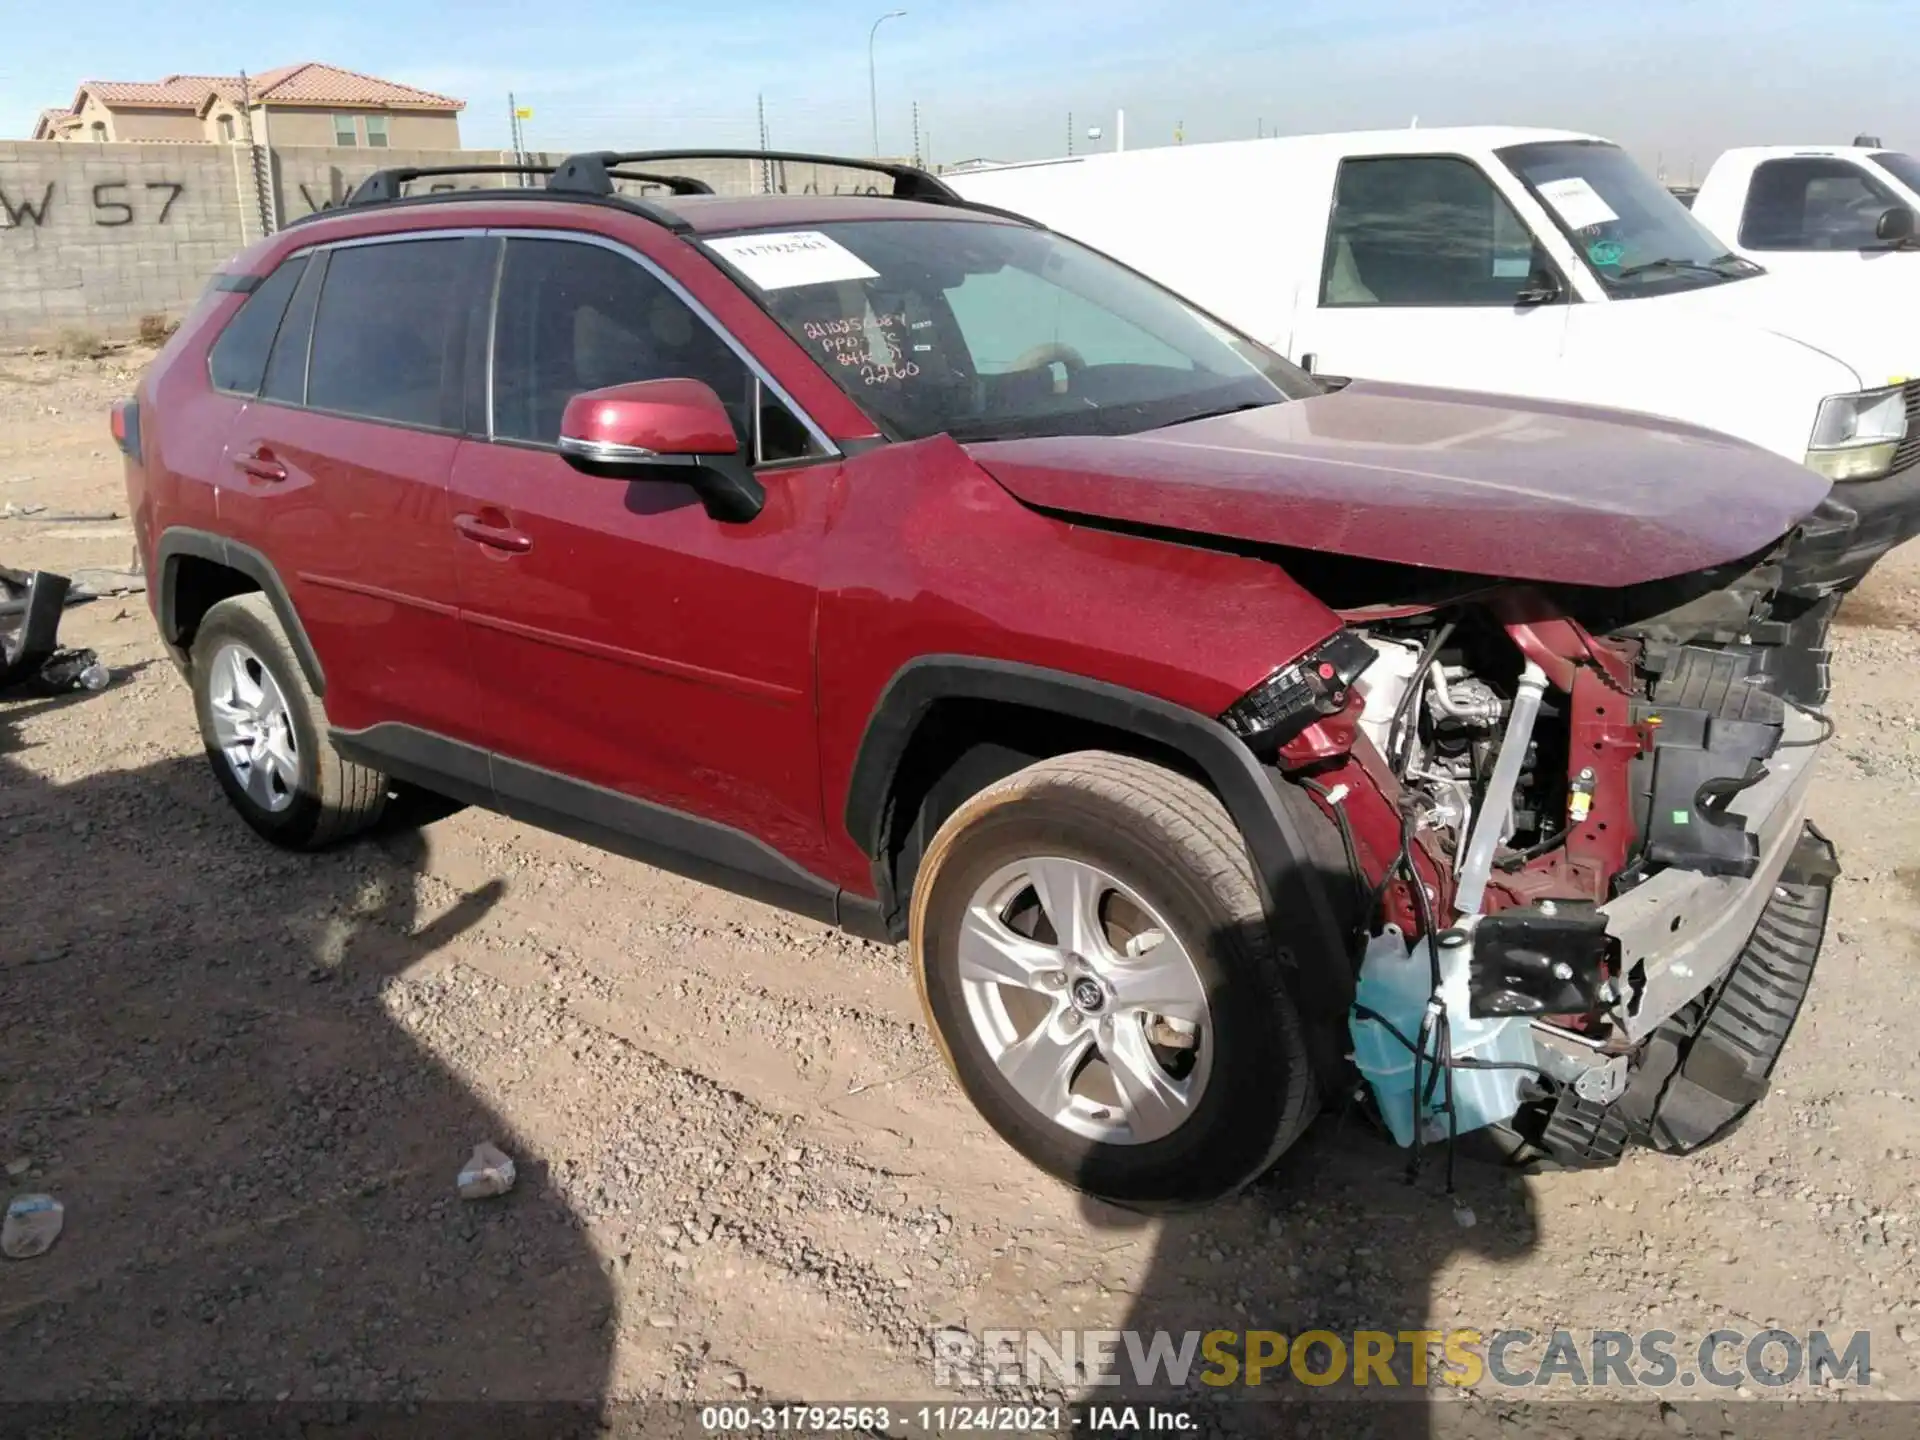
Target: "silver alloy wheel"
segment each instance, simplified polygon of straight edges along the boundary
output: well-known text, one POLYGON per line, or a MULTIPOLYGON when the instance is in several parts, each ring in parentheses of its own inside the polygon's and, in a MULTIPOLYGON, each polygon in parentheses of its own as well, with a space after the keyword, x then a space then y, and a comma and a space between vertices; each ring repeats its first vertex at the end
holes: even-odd
POLYGON ((234 778, 253 801, 268 812, 279 812, 290 806, 297 792, 299 770, 298 744, 289 707, 274 677, 257 655, 244 644, 229 640, 214 654, 208 677, 210 714, 217 744, 234 778))
POLYGON ((1205 986, 1183 942, 1138 894, 1095 864, 1061 857, 1034 857, 1000 868, 977 889, 965 913, 955 953, 969 1017, 990 1058, 1019 1095, 1045 1118, 1084 1138, 1112 1144, 1144 1144, 1172 1133, 1190 1116, 1206 1085, 1211 1066, 1212 1028, 1205 986))

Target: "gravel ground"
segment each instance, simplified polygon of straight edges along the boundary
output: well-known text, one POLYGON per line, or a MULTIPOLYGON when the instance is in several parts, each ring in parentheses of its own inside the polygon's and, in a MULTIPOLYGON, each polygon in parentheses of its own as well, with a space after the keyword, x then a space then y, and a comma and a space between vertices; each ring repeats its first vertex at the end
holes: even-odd
MULTIPOLYGON (((233 818, 205 768, 185 687, 164 658, 141 598, 105 599, 69 611, 64 638, 97 648, 117 678, 103 694, 0 703, 0 1150, 13 1192, 50 1190, 66 1204, 65 1234, 46 1256, 0 1267, 0 1389, 14 1399, 608 1399, 767 1396, 880 1399, 932 1395, 928 1337, 942 1328, 1622 1328, 1872 1331, 1872 1396, 1920 1398, 1920 1277, 1915 1261, 1920 1089, 1912 1015, 1920 941, 1919 553, 1896 554, 1847 606, 1836 665, 1837 741, 1824 761, 1812 808, 1845 867, 1824 963, 1769 1100, 1730 1141, 1688 1161, 1636 1153, 1616 1171, 1517 1178, 1469 1166, 1461 1185, 1478 1223, 1463 1227, 1430 1173, 1408 1188, 1398 1154, 1356 1122, 1325 1121, 1252 1193, 1198 1215, 1143 1222, 1076 1196, 1025 1167, 965 1106, 927 1039, 901 953, 472 810, 313 858, 274 852, 233 818), (516 1157, 520 1182, 504 1199, 461 1203, 453 1177, 482 1139, 516 1157)), ((61 569, 125 565, 132 540, 126 519, 54 519, 126 509, 103 413, 146 357, 129 352, 94 364, 0 357, 0 563, 61 569)))

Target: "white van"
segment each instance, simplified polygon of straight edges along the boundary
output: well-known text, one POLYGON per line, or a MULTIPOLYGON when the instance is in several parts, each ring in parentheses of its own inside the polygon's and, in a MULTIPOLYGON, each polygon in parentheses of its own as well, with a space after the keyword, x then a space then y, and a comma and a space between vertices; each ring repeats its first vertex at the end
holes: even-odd
POLYGON ((1735 251, 1775 272, 1815 279, 1865 282, 1890 302, 1913 306, 1920 297, 1920 238, 1913 233, 1920 208, 1920 159, 1878 145, 1747 147, 1726 151, 1711 166, 1691 206, 1693 214, 1708 228, 1730 240, 1735 251))
POLYGON ((1834 494, 1858 514, 1843 572, 1854 578, 1885 550, 1920 529, 1920 327, 1896 323, 1845 284, 1811 287, 1739 257, 1618 147, 1594 136, 1510 126, 1331 134, 1139 150, 986 169, 945 177, 964 198, 1019 212, 1130 264, 1323 377, 1355 377, 1524 395, 1645 411, 1737 435, 1840 481, 1834 494))

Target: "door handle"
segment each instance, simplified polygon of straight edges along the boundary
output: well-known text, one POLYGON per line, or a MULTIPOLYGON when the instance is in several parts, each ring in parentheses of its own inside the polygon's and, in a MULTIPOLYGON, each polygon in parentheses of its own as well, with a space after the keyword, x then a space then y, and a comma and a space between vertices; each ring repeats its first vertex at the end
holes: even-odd
POLYGON ((277 482, 286 480, 289 473, 285 465, 277 460, 269 449, 263 446, 256 449, 240 452, 231 457, 236 468, 254 478, 266 481, 277 482))
POLYGON ((493 548, 514 553, 524 553, 532 548, 532 537, 511 528, 503 519, 497 523, 478 514, 463 513, 453 516, 453 527, 465 537, 493 548))

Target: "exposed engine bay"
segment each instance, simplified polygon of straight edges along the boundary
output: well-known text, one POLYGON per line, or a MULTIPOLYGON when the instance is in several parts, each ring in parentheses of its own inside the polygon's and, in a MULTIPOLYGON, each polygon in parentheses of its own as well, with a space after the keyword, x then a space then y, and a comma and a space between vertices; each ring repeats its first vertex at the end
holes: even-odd
POLYGON ((1319 795, 1367 878, 1353 1034, 1356 1061, 1397 1139, 1407 1145, 1492 1126, 1516 1154, 1572 1165, 1611 1164, 1630 1140, 1687 1151, 1723 1135, 1759 1097, 1810 981, 1836 867, 1830 847, 1803 819, 1807 773, 1825 737, 1826 630, 1838 597, 1794 588, 1790 566, 1776 558, 1617 593, 1462 586, 1443 599, 1349 607, 1344 644, 1324 647, 1322 716, 1279 744, 1274 759, 1319 795))

